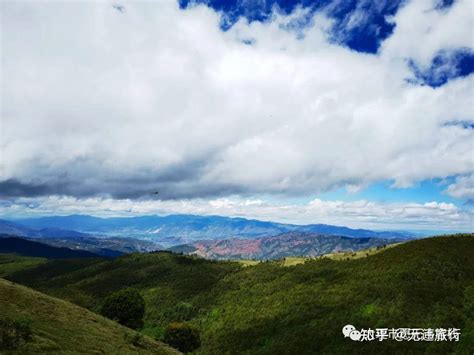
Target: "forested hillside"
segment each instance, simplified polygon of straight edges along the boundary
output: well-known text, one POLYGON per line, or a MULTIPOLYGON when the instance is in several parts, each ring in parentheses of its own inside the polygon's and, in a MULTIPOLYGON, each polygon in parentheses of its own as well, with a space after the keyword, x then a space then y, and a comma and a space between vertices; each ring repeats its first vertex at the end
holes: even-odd
POLYGON ((8 278, 55 296, 69 300, 97 312, 106 296, 124 287, 134 287, 144 297, 146 306, 144 332, 161 340, 165 326, 174 321, 185 321, 200 330, 202 345, 196 352, 204 354, 293 354, 402 353, 465 354, 474 348, 474 235, 457 235, 406 242, 370 256, 352 260, 337 261, 326 258, 320 258, 287 268, 276 262, 264 262, 248 268, 232 262, 219 262, 164 252, 128 255, 112 260, 100 259, 54 260, 11 274, 8 278), (461 328, 461 342, 397 342, 392 340, 365 342, 355 342, 342 336, 341 328, 348 323, 359 328, 461 328))
POLYGON ((38 242, 16 237, 0 235, 0 253, 10 253, 24 256, 39 257, 54 259, 63 258, 88 258, 98 257, 98 255, 84 250, 77 250, 61 247, 55 247, 38 242))

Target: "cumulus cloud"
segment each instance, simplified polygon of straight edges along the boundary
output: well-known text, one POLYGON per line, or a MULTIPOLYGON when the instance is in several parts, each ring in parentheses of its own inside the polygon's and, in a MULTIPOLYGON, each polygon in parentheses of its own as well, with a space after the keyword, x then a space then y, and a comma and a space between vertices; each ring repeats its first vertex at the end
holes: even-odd
POLYGON ((455 79, 438 88, 413 85, 405 81, 411 74, 406 58, 427 64, 440 49, 472 47, 472 12, 467 1, 459 0, 450 8, 438 12, 431 1, 411 1, 392 19, 396 24, 394 34, 385 41, 377 55, 358 53, 328 41, 331 22, 319 13, 303 28, 291 25, 300 16, 308 16, 302 8, 288 17, 275 14, 270 21, 263 23, 240 20, 226 33, 219 29, 219 14, 202 5, 181 11, 175 1, 125 2, 126 12, 117 11, 107 2, 2 2, 2 127, 0 189, 2 197, 64 195, 84 198, 97 196, 123 199, 150 198, 158 190, 160 199, 215 198, 237 194, 244 196, 264 193, 290 195, 313 194, 342 186, 366 186, 372 182, 389 179, 394 180, 394 187, 407 187, 419 180, 473 173, 472 150, 473 130, 443 123, 473 118, 473 76, 455 79))

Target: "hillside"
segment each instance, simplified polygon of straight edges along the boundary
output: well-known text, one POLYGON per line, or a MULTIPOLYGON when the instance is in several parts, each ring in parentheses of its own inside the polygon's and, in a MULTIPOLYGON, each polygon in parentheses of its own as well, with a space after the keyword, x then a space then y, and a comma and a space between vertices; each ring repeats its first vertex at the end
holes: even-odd
POLYGON ((16 254, 0 254, 0 278, 6 277, 6 276, 17 272, 23 270, 32 268, 39 265, 47 262, 46 258, 20 256, 16 254))
POLYGON ((474 235, 445 236, 406 242, 365 257, 341 261, 321 258, 297 265, 282 267, 280 262, 265 262, 245 268, 234 262, 220 262, 162 252, 157 253, 129 255, 112 260, 56 260, 12 274, 8 278, 94 310, 109 293, 129 285, 137 288, 145 298, 146 308, 144 333, 161 338, 164 327, 171 321, 184 320, 194 324, 201 332, 202 346, 197 352, 203 354, 246 353, 251 354, 345 354, 349 353, 382 354, 428 353, 433 354, 464 354, 474 347, 474 235), (352 324, 358 328, 461 328, 461 342, 398 342, 391 340, 380 342, 355 342, 342 336, 341 329, 345 324, 352 324))
POLYGON ((0 239, 0 253, 8 253, 17 254, 23 256, 41 257, 54 259, 61 258, 71 258, 98 257, 98 255, 84 250, 74 250, 62 247, 55 247, 38 242, 16 237, 6 236, 2 236, 0 239))
POLYGON ((67 237, 63 238, 57 237, 51 238, 47 237, 43 237, 37 241, 57 247, 64 247, 74 249, 86 250, 95 254, 107 257, 114 257, 129 253, 140 252, 147 252, 164 249, 161 245, 150 241, 124 237, 67 237))
POLYGON ((0 219, 0 239, 2 235, 14 236, 38 241, 42 243, 54 246, 85 250, 100 255, 113 257, 133 252, 146 252, 155 250, 164 249, 162 246, 152 241, 133 238, 129 238, 124 236, 120 237, 97 235, 79 232, 68 229, 67 222, 62 228, 54 227, 37 227, 31 228, 16 222, 8 221, 0 219))
POLYGON ((144 336, 136 347, 131 342, 135 332, 116 323, 65 301, 53 298, 12 282, 0 278, 0 319, 10 318, 15 319, 21 318, 30 320, 33 333, 32 340, 21 347, 18 352, 24 354, 52 353, 78 353, 89 354, 98 353, 123 354, 130 353, 153 354, 178 354, 178 352, 161 343, 144 336))
POLYGON ((290 232, 276 236, 253 239, 227 239, 215 241, 199 241, 192 244, 178 246, 170 248, 171 251, 180 252, 212 259, 232 259, 236 260, 243 259, 271 260, 289 257, 315 257, 325 254, 343 251, 348 252, 352 252, 375 247, 379 247, 400 241, 396 239, 366 238, 352 238, 340 236, 328 235, 321 235, 312 233, 290 232))
POLYGON ((216 292, 220 295, 212 312, 213 317, 207 318, 202 326, 206 331, 209 352, 222 352, 235 347, 254 354, 326 353, 331 354, 395 354, 418 353, 443 354, 453 353, 464 354, 474 346, 474 236, 442 237, 404 243, 371 256, 349 261, 317 260, 290 267, 278 267, 271 263, 261 263, 253 267, 246 267, 242 273, 230 275, 216 292), (400 328, 404 327, 435 328, 460 328, 464 331, 460 343, 400 342, 391 341, 358 343, 342 338, 341 329, 345 324, 352 324, 359 328, 400 328))

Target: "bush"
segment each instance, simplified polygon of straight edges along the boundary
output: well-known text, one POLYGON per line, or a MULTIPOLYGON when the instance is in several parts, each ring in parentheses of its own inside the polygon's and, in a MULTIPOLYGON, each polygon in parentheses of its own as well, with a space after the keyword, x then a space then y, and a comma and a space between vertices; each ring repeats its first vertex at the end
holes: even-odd
POLYGON ((16 349, 22 345, 30 340, 32 336, 31 321, 27 319, 22 319, 14 320, 7 318, 3 318, 5 319, 0 319, 0 350, 7 350, 16 349))
POLYGON ((184 353, 190 352, 198 348, 201 344, 199 333, 196 329, 185 323, 174 322, 169 324, 165 331, 164 338, 164 342, 184 353))
POLYGON ((143 318, 145 310, 145 303, 143 298, 136 289, 128 288, 116 292, 109 296, 105 299, 100 311, 101 314, 106 317, 116 321, 123 325, 133 329, 139 329, 143 327, 143 318))
POLYGON ((178 322, 188 321, 192 319, 196 315, 197 311, 195 307, 194 308, 192 304, 184 302, 178 302, 174 307, 165 311, 164 315, 169 321, 178 322))

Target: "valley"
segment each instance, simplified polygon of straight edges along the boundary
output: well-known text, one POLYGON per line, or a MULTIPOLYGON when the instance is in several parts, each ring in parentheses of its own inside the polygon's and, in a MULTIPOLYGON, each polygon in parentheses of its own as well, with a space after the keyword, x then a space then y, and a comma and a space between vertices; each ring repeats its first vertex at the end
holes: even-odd
POLYGON ((266 237, 255 239, 227 239, 215 241, 200 241, 192 244, 175 246, 168 250, 211 259, 234 260, 244 259, 263 260, 273 260, 296 256, 312 258, 330 253, 347 252, 353 252, 367 249, 375 247, 382 247, 392 243, 400 242, 400 239, 364 238, 352 238, 340 236, 326 235, 307 233, 292 232, 270 237, 266 237))
POLYGON ((185 215, 149 216, 122 218, 101 218, 83 215, 73 215, 11 220, 0 220, 0 236, 18 236, 57 247, 64 247, 76 250, 81 249, 104 257, 115 257, 129 253, 167 250, 214 259, 255 259, 259 260, 283 258, 287 256, 306 257, 313 257, 329 253, 343 251, 354 251, 418 238, 422 236, 407 232, 393 231, 375 231, 319 224, 305 225, 295 225, 227 217, 185 215))

